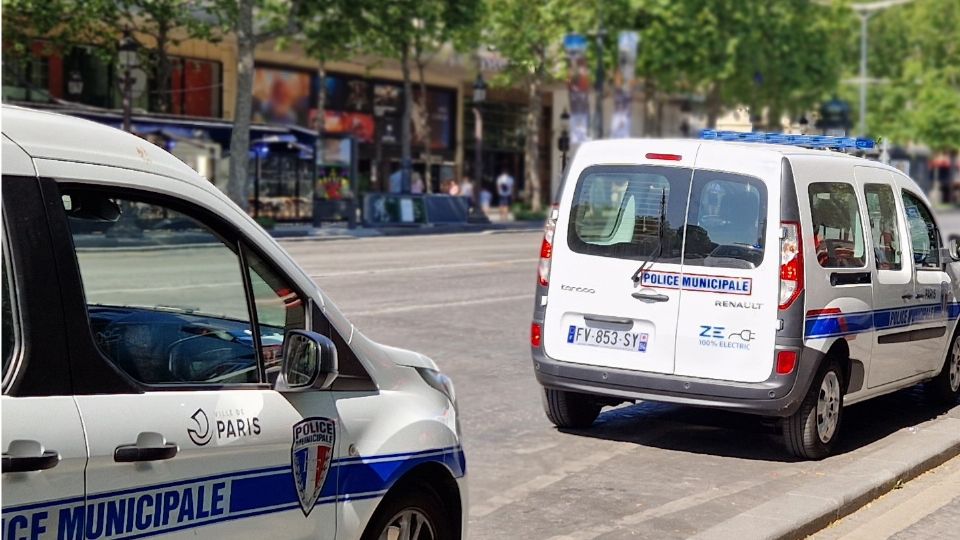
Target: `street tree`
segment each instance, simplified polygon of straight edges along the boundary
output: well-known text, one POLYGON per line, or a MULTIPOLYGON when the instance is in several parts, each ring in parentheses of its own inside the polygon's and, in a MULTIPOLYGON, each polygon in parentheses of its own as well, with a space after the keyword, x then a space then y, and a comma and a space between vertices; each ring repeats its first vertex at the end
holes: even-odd
POLYGON ((252 96, 254 77, 254 58, 257 45, 286 36, 296 35, 299 30, 299 15, 305 2, 301 0, 208 0, 203 9, 216 17, 222 32, 234 34, 237 46, 236 93, 234 112, 234 123, 231 135, 229 171, 226 194, 243 209, 248 207, 248 155, 250 147, 250 128, 252 117, 252 96))
POLYGON ((149 51, 147 56, 153 71, 155 84, 150 96, 151 109, 161 113, 170 112, 172 95, 170 82, 173 69, 169 49, 178 45, 183 41, 194 38, 210 40, 214 38, 211 27, 212 19, 198 7, 194 0, 115 0, 111 1, 95 0, 108 6, 105 10, 109 16, 101 21, 115 36, 129 30, 143 49, 149 51))
POLYGON ((526 192, 526 201, 533 211, 540 211, 542 207, 542 181, 539 170, 540 154, 540 128, 542 121, 542 89, 555 75, 562 58, 562 40, 569 27, 570 15, 574 2, 569 0, 547 0, 536 4, 520 0, 488 0, 487 5, 483 37, 486 43, 493 47, 508 60, 506 67, 493 80, 493 84, 524 87, 528 102, 524 122, 524 161, 526 192))
POLYGON ((425 75, 425 69, 436 53, 445 45, 463 43, 479 21, 479 15, 482 7, 479 0, 384 0, 377 2, 371 2, 370 9, 364 10, 366 25, 371 31, 365 46, 370 51, 399 61, 403 80, 403 106, 401 122, 401 156, 404 178, 404 189, 409 189, 412 155, 412 129, 416 110, 417 133, 423 143, 428 162, 426 184, 430 186, 430 134, 425 75), (418 104, 414 106, 412 76, 412 69, 417 69, 419 82, 418 104))

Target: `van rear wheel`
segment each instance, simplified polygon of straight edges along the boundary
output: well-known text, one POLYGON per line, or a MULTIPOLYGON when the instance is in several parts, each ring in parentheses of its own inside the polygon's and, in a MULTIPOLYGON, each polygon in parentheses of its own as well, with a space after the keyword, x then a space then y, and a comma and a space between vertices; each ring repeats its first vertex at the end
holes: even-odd
POLYGON ((925 390, 930 397, 938 403, 949 406, 955 404, 960 396, 960 334, 954 336, 954 338, 948 351, 943 368, 936 378, 926 384, 925 390))
POLYGON ((810 387, 799 409, 792 415, 783 420, 783 435, 788 450, 797 457, 805 459, 822 459, 830 454, 836 441, 839 437, 842 417, 844 380, 842 371, 837 361, 830 361, 820 371, 810 387))
POLYGON ((544 388, 543 401, 543 406, 549 420, 558 428, 585 428, 591 426, 598 416, 602 406, 596 399, 589 395, 557 390, 549 388, 544 388))

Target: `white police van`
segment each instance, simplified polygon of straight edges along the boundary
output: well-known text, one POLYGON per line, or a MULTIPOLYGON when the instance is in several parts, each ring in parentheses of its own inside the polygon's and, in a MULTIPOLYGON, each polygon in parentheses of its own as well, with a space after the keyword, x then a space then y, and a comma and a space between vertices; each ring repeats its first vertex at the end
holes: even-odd
POLYGON ((944 250, 939 229, 925 197, 912 180, 893 168, 826 148, 869 148, 873 142, 862 139, 705 131, 702 140, 607 140, 583 144, 570 165, 558 203, 548 221, 542 247, 531 341, 536 377, 543 387, 547 417, 558 427, 587 427, 595 421, 602 406, 640 399, 730 409, 781 418, 788 450, 800 457, 819 458, 830 453, 840 431, 843 407, 925 381, 932 395, 953 404, 960 392, 960 340, 956 334, 958 313, 956 247, 944 250))
POLYGON ((417 353, 375 344, 360 333, 271 237, 205 179, 159 148, 130 134, 84 120, 5 106, 2 115, 3 302, 2 491, 2 537, 7 540, 172 537, 235 538, 460 539, 465 525, 466 489, 465 464, 452 385, 431 360, 417 353))

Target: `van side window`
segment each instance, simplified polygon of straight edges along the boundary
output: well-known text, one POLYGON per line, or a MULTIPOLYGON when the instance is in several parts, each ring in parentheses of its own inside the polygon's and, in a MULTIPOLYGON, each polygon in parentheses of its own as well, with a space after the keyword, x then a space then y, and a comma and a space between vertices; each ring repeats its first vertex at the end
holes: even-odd
POLYGON ((939 247, 941 245, 939 232, 929 210, 921 200, 908 192, 903 191, 903 199, 906 218, 910 231, 914 263, 918 269, 941 269, 939 247))
POLYGON ((767 203, 766 187, 758 180, 734 174, 697 170, 694 176, 685 244, 684 263, 712 267, 753 269, 760 265, 764 255, 767 203))
POLYGON ((865 266, 866 261, 862 227, 858 202, 852 185, 839 182, 810 183, 809 194, 815 255, 822 268, 857 268, 865 266))
POLYGON ((899 233, 898 215, 892 188, 884 184, 865 184, 864 191, 877 268, 879 270, 901 270, 902 266, 899 233))
MULTIPOLYGON (((252 331, 253 312, 248 304, 238 244, 226 240, 198 220, 164 204, 118 196, 98 190, 67 190, 62 194, 79 266, 94 340, 101 353, 132 378, 142 383, 158 385, 262 383, 257 342, 252 331)), ((264 346, 274 341, 263 339, 264 346)))
POLYGON ((649 166, 610 167, 589 167, 580 178, 574 195, 568 235, 568 245, 573 252, 591 255, 641 260, 658 253, 660 248, 661 206, 664 214, 661 262, 680 263, 683 226, 691 173, 689 169, 649 166))

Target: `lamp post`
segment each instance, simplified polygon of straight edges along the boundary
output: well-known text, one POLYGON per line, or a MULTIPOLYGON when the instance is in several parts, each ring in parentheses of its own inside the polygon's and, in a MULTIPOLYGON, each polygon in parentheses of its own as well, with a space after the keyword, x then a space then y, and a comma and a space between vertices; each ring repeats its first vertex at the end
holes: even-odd
POLYGON ((132 36, 130 30, 125 30, 118 46, 118 59, 123 70, 123 80, 121 81, 123 89, 123 96, 122 100, 123 108, 123 130, 131 132, 132 100, 132 92, 134 80, 132 76, 133 69, 136 68, 139 62, 138 53, 138 45, 136 41, 132 36))
POLYGON ((567 154, 570 148, 569 123, 570 116, 568 110, 564 109, 560 116, 561 131, 557 143, 557 147, 561 154, 561 174, 565 171, 567 163, 567 154))
POLYGON ((473 86, 473 110, 475 118, 475 146, 474 167, 475 183, 473 191, 473 202, 475 208, 479 208, 479 194, 482 188, 483 168, 482 158, 483 128, 482 117, 480 108, 486 97, 486 93, 487 85, 483 78, 482 73, 478 72, 477 77, 473 86))
POLYGON ((859 120, 858 131, 861 136, 867 136, 867 86, 868 82, 867 65, 868 21, 873 14, 888 8, 911 2, 913 0, 883 0, 864 4, 851 3, 850 7, 860 19, 861 25, 859 78, 859 120))

